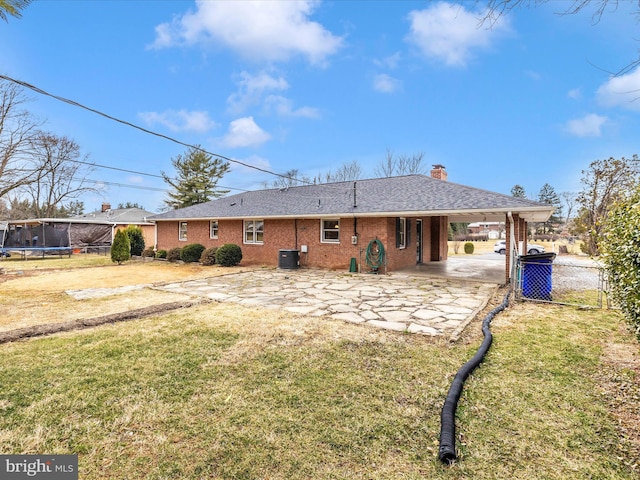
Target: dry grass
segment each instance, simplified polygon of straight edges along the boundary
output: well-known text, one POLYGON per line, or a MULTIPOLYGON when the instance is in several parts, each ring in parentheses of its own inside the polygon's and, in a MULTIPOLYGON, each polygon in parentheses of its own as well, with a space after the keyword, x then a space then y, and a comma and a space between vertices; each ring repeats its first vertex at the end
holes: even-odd
MULTIPOLYGON (((76 268, 51 268, 59 258, 44 259, 49 262, 45 268, 33 268, 29 270, 18 270, 13 263, 14 270, 7 270, 5 274, 0 276, 3 281, 0 285, 3 293, 0 299, 0 331, 117 313, 163 303, 183 300, 186 296, 161 292, 147 288, 101 298, 78 301, 68 295, 65 291, 90 288, 114 288, 132 285, 150 285, 222 275, 247 270, 240 268, 224 268, 216 266, 204 267, 197 264, 180 264, 164 262, 131 262, 121 265, 115 265, 110 261, 102 267, 86 267, 87 259, 75 254, 71 259, 76 262, 69 264, 76 268)), ((88 256, 90 261, 100 260, 101 256, 88 256)), ((30 260, 22 263, 32 265, 38 261, 30 260)))
MULTIPOLYGON (((392 333, 320 318, 307 318, 276 311, 225 304, 201 306, 140 320, 0 346, 0 441, 4 453, 79 453, 81 479, 256 479, 372 479, 531 479, 638 478, 637 428, 619 419, 638 410, 640 399, 623 393, 639 381, 638 346, 615 312, 591 311, 528 303, 514 305, 494 321, 495 342, 484 364, 468 380, 458 411, 460 462, 449 468, 437 462, 439 414, 449 385, 458 367, 474 353, 481 339, 476 321, 458 344, 451 344, 421 336, 392 333), (621 400, 612 402, 611 391, 621 400)), ((13 291, 41 299, 25 278, 13 291)), ((56 310, 86 303, 98 305, 94 300, 54 304, 56 310)), ((84 281, 99 277, 98 269, 84 281)))

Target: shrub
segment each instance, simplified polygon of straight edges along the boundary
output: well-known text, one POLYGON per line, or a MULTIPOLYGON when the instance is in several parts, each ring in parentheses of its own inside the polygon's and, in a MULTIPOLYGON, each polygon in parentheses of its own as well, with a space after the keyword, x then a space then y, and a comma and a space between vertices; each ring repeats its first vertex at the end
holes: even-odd
POLYGON ((131 256, 141 256, 145 248, 145 243, 142 229, 138 226, 130 225, 124 230, 128 237, 130 242, 130 252, 131 256))
POLYGON ((185 262, 185 263, 189 263, 198 262, 202 253, 206 249, 203 245, 197 243, 185 245, 182 249, 180 256, 181 260, 185 262))
POLYGON ((122 230, 117 230, 113 242, 111 246, 111 258, 112 262, 117 262, 118 265, 125 261, 130 260, 130 244, 128 235, 122 230))
POLYGON ((173 262, 175 262, 181 259, 181 250, 183 250, 179 247, 176 247, 169 250, 166 257, 168 261, 173 262))
POLYGON ((225 244, 218 248, 216 252, 216 259, 218 264, 225 267, 234 266, 239 264, 242 259, 242 253, 241 249, 238 245, 234 244, 225 244))
POLYGON ((473 254, 474 250, 474 244, 471 242, 466 242, 464 245, 464 252, 467 254, 473 254))
POLYGON ((145 257, 150 257, 152 258, 156 256, 155 252, 153 248, 154 247, 148 247, 142 252, 142 256, 145 257))
POLYGON ((600 244, 603 260, 608 277, 612 298, 621 309, 640 340, 640 186, 627 198, 613 205, 604 226, 600 244))
POLYGON ((159 249, 156 253, 156 258, 165 259, 167 258, 167 251, 163 249, 159 249))
POLYGON ((202 263, 202 265, 209 266, 216 264, 216 251, 219 249, 216 247, 212 247, 204 250, 200 258, 200 263, 202 263))

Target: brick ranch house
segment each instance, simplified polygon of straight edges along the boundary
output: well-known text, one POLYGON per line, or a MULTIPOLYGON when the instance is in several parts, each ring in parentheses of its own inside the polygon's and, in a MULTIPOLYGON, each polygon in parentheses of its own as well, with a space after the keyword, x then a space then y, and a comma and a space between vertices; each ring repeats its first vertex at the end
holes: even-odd
MULTIPOLYGON (((192 243, 213 247, 229 243, 241 245, 244 264, 279 265, 281 250, 295 250, 299 252, 299 266, 307 267, 348 270, 354 257, 362 271, 367 271, 365 262, 366 250, 372 240, 381 241, 386 254, 386 271, 394 271, 425 262, 443 261, 447 259, 448 222, 506 221, 508 250, 513 243, 526 245, 526 223, 546 221, 553 211, 553 207, 529 200, 505 195, 449 182, 443 166, 435 165, 430 176, 414 175, 250 191, 149 217, 156 225, 156 247, 166 250, 192 243)), ((505 270, 508 279, 510 255, 507 255, 505 270)))

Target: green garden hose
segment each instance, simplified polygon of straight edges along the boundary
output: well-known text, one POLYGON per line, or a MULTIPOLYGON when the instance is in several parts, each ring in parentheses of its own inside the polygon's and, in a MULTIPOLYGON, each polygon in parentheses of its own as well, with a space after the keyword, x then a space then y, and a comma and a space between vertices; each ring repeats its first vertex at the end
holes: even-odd
POLYGON ((384 264, 385 260, 385 252, 384 247, 381 241, 376 239, 370 241, 366 249, 365 260, 367 264, 373 271, 377 271, 384 264))

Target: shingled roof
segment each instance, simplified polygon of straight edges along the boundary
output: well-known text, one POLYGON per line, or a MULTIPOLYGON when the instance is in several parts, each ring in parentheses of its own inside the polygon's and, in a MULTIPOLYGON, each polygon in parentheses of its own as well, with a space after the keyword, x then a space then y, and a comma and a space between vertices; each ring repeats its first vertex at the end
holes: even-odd
POLYGON ((151 212, 135 207, 131 208, 109 209, 100 212, 100 210, 83 214, 73 218, 74 220, 82 218, 83 219, 89 219, 111 223, 116 223, 123 224, 127 223, 132 224, 145 224, 150 223, 147 218, 155 214, 151 212))
POLYGON ((314 185, 299 186, 277 189, 268 189, 245 192, 221 198, 204 203, 148 217, 152 221, 163 221, 217 219, 313 218, 359 216, 449 216, 451 221, 493 220, 503 221, 507 212, 517 213, 527 221, 546 221, 553 212, 555 207, 533 201, 475 188, 433 178, 423 175, 403 176, 314 185))

